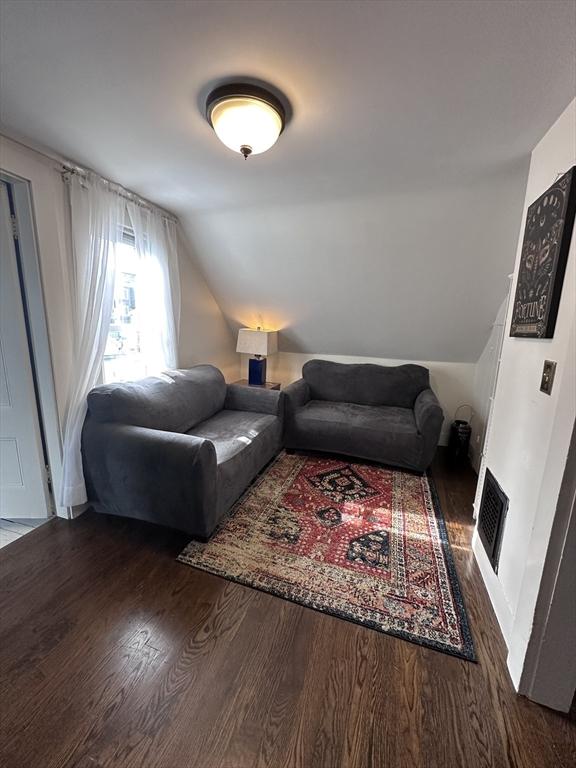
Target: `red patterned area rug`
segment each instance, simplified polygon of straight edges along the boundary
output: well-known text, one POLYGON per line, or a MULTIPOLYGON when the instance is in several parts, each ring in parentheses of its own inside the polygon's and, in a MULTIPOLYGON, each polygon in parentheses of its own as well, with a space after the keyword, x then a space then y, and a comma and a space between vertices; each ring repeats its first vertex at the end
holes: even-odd
POLYGON ((474 649, 444 522, 435 494, 427 477, 348 460, 281 454, 239 501, 229 517, 208 543, 192 541, 179 556, 180 562, 300 604, 468 660, 474 660, 474 649))

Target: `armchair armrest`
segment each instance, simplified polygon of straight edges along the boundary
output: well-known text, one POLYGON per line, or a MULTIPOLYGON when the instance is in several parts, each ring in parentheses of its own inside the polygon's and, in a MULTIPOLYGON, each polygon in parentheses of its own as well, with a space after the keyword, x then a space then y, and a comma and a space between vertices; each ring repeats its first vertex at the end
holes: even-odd
POLYGON ((422 456, 422 464, 426 468, 432 460, 437 446, 444 418, 443 410, 436 396, 432 390, 428 388, 422 391, 416 399, 414 406, 414 415, 417 428, 424 441, 422 456))
POLYGON ((281 391, 275 390, 269 390, 235 384, 228 384, 224 407, 226 409, 232 410, 247 411, 282 416, 282 403, 283 399, 281 391))
POLYGON ((284 394, 286 398, 286 409, 287 413, 292 413, 299 408, 305 405, 310 399, 310 390, 308 385, 304 379, 300 379, 287 386, 284 390, 284 394))
POLYGON ((157 522, 195 535, 208 536, 214 527, 212 518, 216 513, 216 487, 217 469, 215 448, 210 440, 194 436, 116 423, 98 423, 88 417, 85 423, 82 436, 82 455, 89 499, 99 502, 107 512, 157 522))

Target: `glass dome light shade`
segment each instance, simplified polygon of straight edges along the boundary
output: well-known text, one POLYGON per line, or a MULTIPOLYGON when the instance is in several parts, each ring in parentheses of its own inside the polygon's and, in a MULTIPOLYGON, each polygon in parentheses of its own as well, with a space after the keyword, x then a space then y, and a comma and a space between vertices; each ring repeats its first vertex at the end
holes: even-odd
POLYGON ((271 105, 259 99, 248 96, 230 96, 215 103, 210 112, 210 121, 218 137, 224 145, 236 152, 241 152, 241 147, 247 147, 251 150, 250 154, 258 154, 266 151, 275 144, 283 128, 283 119, 277 110, 271 105))

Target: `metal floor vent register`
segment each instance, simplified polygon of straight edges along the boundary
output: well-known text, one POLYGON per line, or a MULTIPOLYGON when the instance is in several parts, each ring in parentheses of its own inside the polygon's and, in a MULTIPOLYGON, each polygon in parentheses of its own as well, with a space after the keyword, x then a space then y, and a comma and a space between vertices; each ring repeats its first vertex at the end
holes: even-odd
POLYGON ((478 531, 495 573, 498 573, 498 563, 500 552, 500 547, 509 500, 495 479, 490 470, 486 468, 478 524, 478 531))

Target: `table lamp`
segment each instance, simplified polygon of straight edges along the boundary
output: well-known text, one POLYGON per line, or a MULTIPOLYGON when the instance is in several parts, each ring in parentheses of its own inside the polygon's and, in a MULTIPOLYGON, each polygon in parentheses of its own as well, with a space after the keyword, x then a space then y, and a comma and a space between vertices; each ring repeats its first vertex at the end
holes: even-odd
POLYGON ((238 330, 237 352, 241 353, 245 353, 253 355, 249 360, 249 373, 248 377, 249 385, 260 386, 266 384, 266 356, 273 354, 277 351, 277 331, 268 331, 270 330, 242 328, 238 330))

